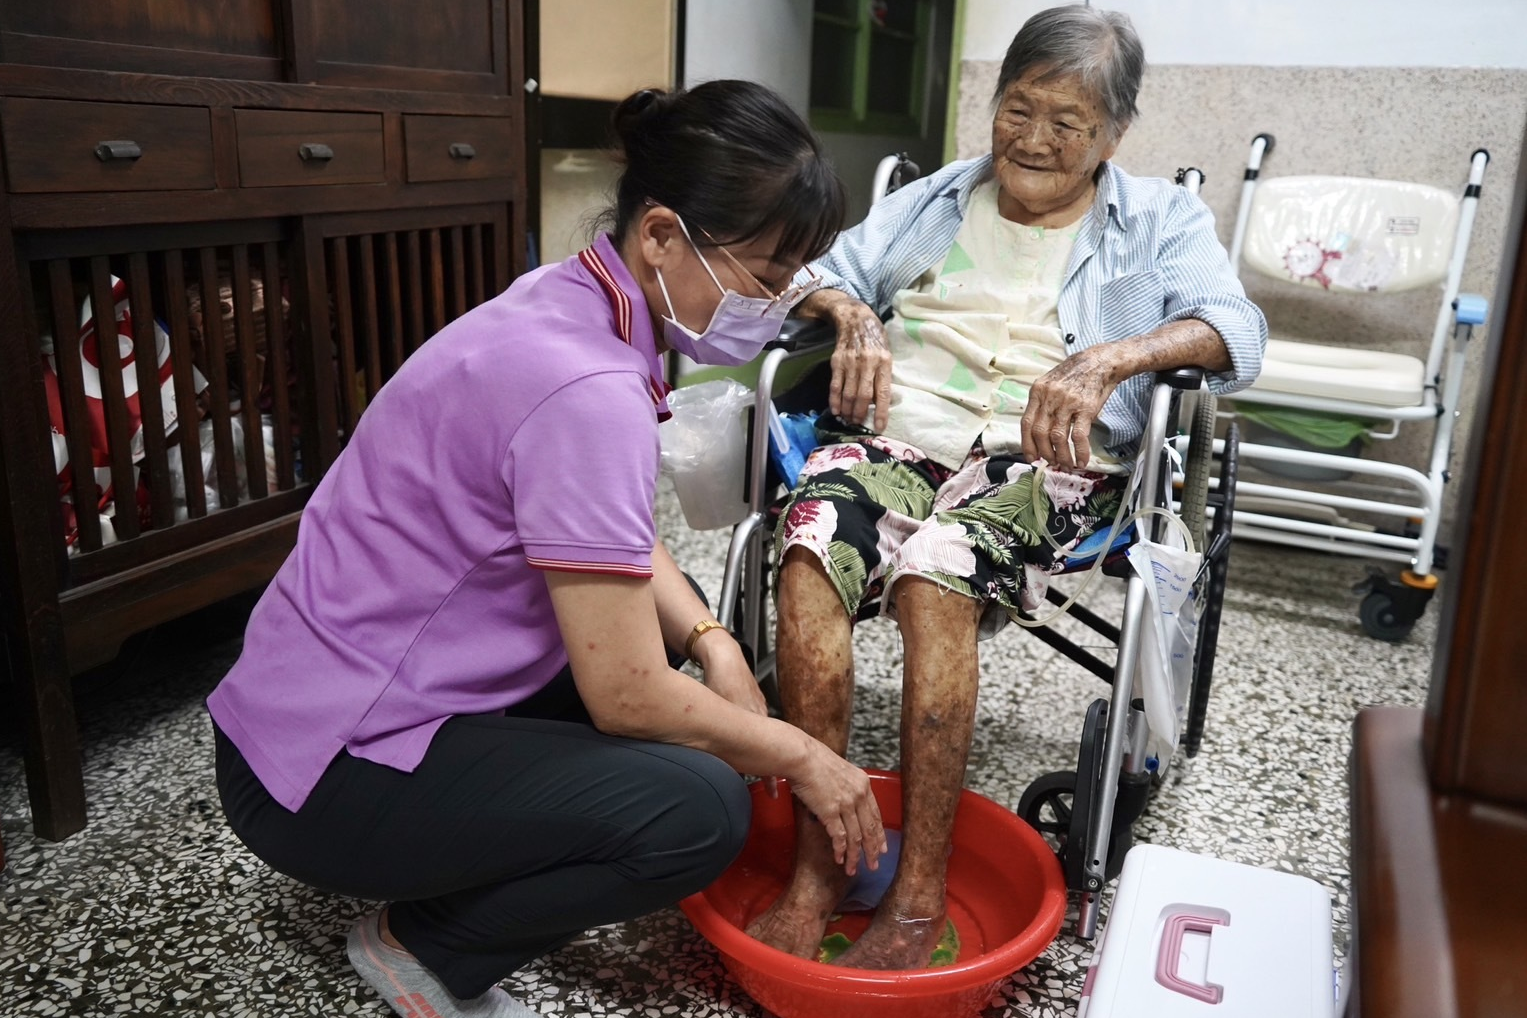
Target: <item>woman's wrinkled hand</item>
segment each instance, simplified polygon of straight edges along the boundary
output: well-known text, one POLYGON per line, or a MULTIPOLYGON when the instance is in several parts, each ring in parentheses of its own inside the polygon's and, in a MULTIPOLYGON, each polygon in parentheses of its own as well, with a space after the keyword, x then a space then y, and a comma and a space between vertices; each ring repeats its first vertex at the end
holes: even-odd
POLYGON ((1064 469, 1084 468, 1091 458, 1090 436, 1092 426, 1106 401, 1118 384, 1117 370, 1119 363, 1113 344, 1100 344, 1078 351, 1042 375, 1031 387, 1027 407, 1022 419, 1023 453, 1030 462, 1041 459, 1051 466, 1064 469))
POLYGON ((873 431, 882 432, 887 425, 891 399, 892 358, 882 321, 869 306, 846 296, 833 303, 828 313, 837 330, 836 346, 830 360, 832 376, 829 398, 829 410, 848 424, 867 424, 871 405, 875 407, 873 431))
POLYGON ((873 795, 869 777, 863 770, 840 757, 816 740, 810 740, 806 763, 799 774, 791 775, 791 790, 823 826, 832 842, 835 860, 851 876, 857 872, 861 851, 870 869, 877 869, 880 856, 887 850, 887 841, 878 805, 873 795))

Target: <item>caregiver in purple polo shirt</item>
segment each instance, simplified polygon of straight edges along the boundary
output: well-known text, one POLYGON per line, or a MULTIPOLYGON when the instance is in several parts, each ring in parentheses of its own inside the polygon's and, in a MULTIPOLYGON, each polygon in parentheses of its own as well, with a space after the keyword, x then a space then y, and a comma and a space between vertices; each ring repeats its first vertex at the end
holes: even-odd
POLYGON ((621 103, 615 121, 624 160, 612 230, 575 258, 530 273, 429 340, 383 388, 306 507, 296 546, 252 614, 240 660, 207 701, 216 728, 218 785, 232 830, 274 869, 330 892, 392 903, 360 919, 347 938, 356 971, 404 1018, 533 1014, 496 984, 512 971, 589 929, 669 905, 712 882, 741 849, 750 819, 742 773, 783 777, 832 838, 845 870, 884 851, 884 831, 864 773, 797 729, 770 717, 739 646, 716 621, 654 534, 653 503, 665 396, 660 355, 675 348, 704 363, 735 364, 753 357, 803 291, 790 286, 799 267, 825 251, 844 217, 843 190, 807 128, 772 91, 746 82, 712 82, 683 93, 640 92, 621 103), (685 655, 703 667, 703 685, 672 668, 685 655))

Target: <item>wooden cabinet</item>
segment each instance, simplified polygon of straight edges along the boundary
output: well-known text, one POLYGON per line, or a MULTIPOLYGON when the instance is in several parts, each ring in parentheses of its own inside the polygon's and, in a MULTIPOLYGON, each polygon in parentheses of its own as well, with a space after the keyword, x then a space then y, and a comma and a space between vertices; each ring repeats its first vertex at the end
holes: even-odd
POLYGON ((491 178, 502 174, 513 164, 515 123, 502 118, 413 115, 403 117, 406 161, 406 178, 411 182, 491 178))
POLYGON ((6 169, 11 192, 198 190, 214 187, 212 135, 209 113, 206 108, 17 98, 0 99, 0 130, 4 140, 6 169))
POLYGON ((525 190, 520 0, 219 0, 53 0, 0 8, 0 313, 7 323, 0 349, 0 616, 22 715, 35 829, 53 839, 80 829, 86 818, 69 676, 110 658, 126 636, 269 579, 291 547, 302 507, 385 379, 437 329, 504 287, 523 266, 525 190))
POLYGON ((383 118, 378 114, 236 109, 235 115, 239 157, 239 181, 245 187, 374 183, 384 181, 383 118))

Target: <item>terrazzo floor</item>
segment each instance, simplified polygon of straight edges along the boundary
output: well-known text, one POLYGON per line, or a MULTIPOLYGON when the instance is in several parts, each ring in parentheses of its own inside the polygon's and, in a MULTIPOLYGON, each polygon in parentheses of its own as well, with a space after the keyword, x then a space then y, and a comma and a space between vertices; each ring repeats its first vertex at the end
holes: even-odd
MULTIPOLYGON (((14 714, 0 718, 0 818, 9 866, 0 879, 0 1018, 37 1015, 384 1016, 392 1012, 352 974, 343 956, 343 933, 367 903, 318 894, 270 871, 243 849, 223 823, 212 780, 212 742, 202 701, 237 654, 248 598, 162 628, 130 645, 117 662, 79 681, 79 705, 91 823, 83 833, 56 845, 32 836, 14 714)), ((1428 614, 1405 645, 1380 644, 1359 632, 1350 586, 1365 570, 1354 560, 1238 542, 1234 549, 1216 684, 1204 750, 1177 782, 1165 785, 1136 829, 1137 839, 1311 876, 1332 891, 1338 955, 1345 950, 1348 905, 1346 768, 1352 718, 1363 705, 1422 703, 1435 635, 1435 612, 1428 614)), ((717 956, 674 908, 628 924, 599 929, 510 978, 504 985, 544 1015, 759 1016, 765 1013, 727 978, 717 956)), ((983 687, 967 784, 1006 806, 1040 773, 1073 767, 1083 711, 1106 688, 1038 642, 1012 628, 982 648, 983 687)), ((860 680, 851 757, 864 765, 895 768, 900 641, 891 622, 861 624, 855 639, 860 680)), ((983 1018, 1073 1016, 1091 946, 1064 932, 1036 962, 1000 985, 983 1018)), ((718 590, 725 534, 688 532, 666 487, 660 496, 660 528, 679 562, 711 591, 718 590)), ((1121 600, 1113 583, 1087 600, 1106 617, 1117 617, 1121 600)))

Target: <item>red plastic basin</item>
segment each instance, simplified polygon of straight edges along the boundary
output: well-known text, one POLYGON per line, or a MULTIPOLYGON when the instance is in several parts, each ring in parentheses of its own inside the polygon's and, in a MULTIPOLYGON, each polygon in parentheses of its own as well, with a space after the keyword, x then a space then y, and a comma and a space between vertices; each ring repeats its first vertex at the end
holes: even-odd
MULTIPOLYGON (((961 938, 961 954, 954 965, 936 969, 888 972, 828 965, 791 956, 748 937, 743 929, 772 902, 787 882, 793 857, 794 831, 789 792, 782 781, 780 798, 771 801, 758 782, 752 787, 753 821, 748 841, 735 863, 711 886, 679 904, 698 931, 717 948, 729 973, 758 1003, 783 1018, 962 1018, 982 1011, 1000 980, 1034 960, 1055 938, 1066 909, 1066 891, 1060 863, 1042 838, 1012 812, 972 792, 962 792, 954 828, 947 887, 948 912, 961 938)), ((887 827, 901 827, 900 781, 897 774, 871 771, 872 787, 887 827)), ((853 914, 835 926, 855 937, 868 920, 853 914)))

